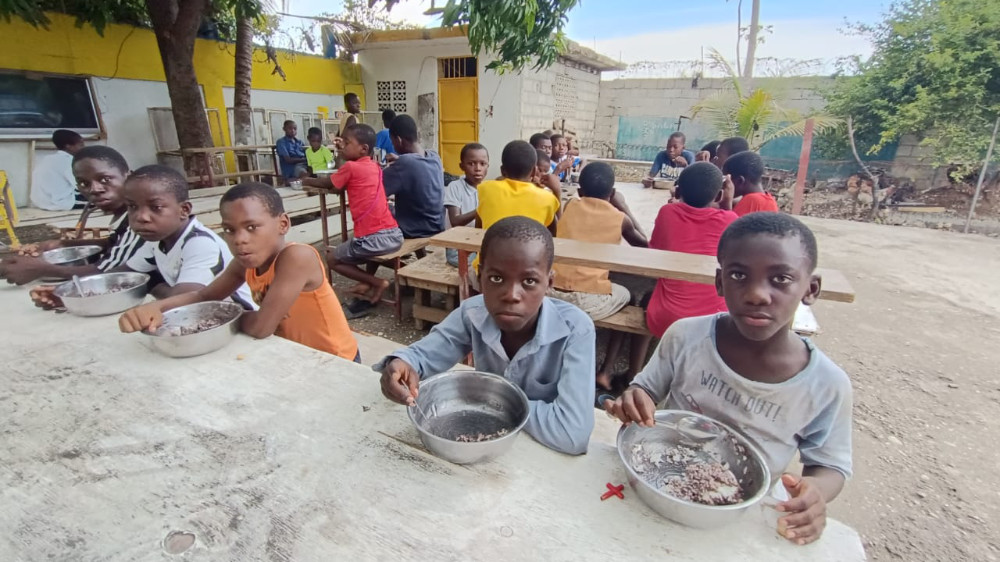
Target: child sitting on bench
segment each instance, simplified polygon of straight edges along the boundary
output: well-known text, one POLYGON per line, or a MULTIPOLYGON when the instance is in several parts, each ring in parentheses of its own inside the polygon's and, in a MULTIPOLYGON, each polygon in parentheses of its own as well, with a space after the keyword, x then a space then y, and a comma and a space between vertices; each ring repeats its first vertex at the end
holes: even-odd
POLYGON ((728 158, 724 164, 722 171, 731 178, 734 188, 734 194, 741 199, 732 209, 737 215, 742 216, 754 212, 779 212, 777 203, 771 194, 763 190, 761 183, 764 172, 764 164, 762 159, 756 152, 746 151, 735 154, 728 158))
POLYGON ((826 525, 826 505, 837 497, 852 472, 851 443, 852 388, 847 374, 810 342, 790 330, 798 304, 812 305, 820 293, 821 279, 815 272, 818 251, 814 234, 797 219, 778 213, 759 212, 742 217, 727 228, 718 243, 719 268, 716 272, 716 289, 724 298, 730 312, 679 320, 666 331, 651 360, 619 399, 604 401, 605 408, 624 422, 652 426, 657 405, 665 400, 664 408, 699 412, 735 428, 762 451, 773 478, 780 479, 792 498, 776 505, 776 510, 788 514, 778 520, 778 532, 799 546, 819 539, 826 525), (804 466, 801 477, 784 473, 797 450, 804 466))
MULTIPOLYGON (((489 155, 487 149, 479 143, 468 143, 462 149, 460 155, 460 169, 464 172, 465 176, 453 181, 445 188, 443 200, 445 209, 446 227, 451 228, 457 226, 474 226, 478 204, 478 186, 484 180, 489 167, 489 155)), ((449 247, 445 252, 447 263, 454 267, 458 266, 458 250, 449 247)))
MULTIPOLYGON (((595 335, 592 321, 576 306, 544 296, 552 281, 553 243, 551 235, 541 223, 521 215, 497 220, 484 234, 480 254, 481 295, 465 300, 423 339, 386 357, 372 368, 381 372, 382 393, 391 400, 403 404, 412 404, 418 394, 420 380, 448 370, 472 352, 478 370, 504 376, 523 390, 529 399, 530 409, 525 431, 545 446, 569 454, 586 453, 593 426, 595 335)), ((534 149, 524 143, 533 156, 534 149)))
POLYGON ((280 196, 271 186, 251 181, 231 188, 221 197, 220 208, 224 236, 236 258, 207 287, 127 310, 120 318, 119 325, 122 332, 154 331, 162 324, 163 312, 198 302, 222 300, 247 283, 260 311, 244 313, 240 319, 240 330, 254 338, 265 338, 273 334, 351 361, 360 362, 358 347, 334 291, 327 278, 325 263, 317 250, 309 245, 285 243, 285 235, 291 225, 280 196))

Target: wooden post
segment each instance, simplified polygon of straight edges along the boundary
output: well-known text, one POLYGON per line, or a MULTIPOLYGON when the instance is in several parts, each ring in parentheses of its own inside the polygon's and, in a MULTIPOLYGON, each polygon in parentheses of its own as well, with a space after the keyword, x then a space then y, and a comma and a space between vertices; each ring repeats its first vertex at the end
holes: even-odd
POLYGON ((804 197, 804 186, 807 176, 809 162, 814 128, 814 120, 810 118, 806 121, 805 126, 797 176, 793 197, 792 214, 796 215, 801 214, 804 197))
POLYGON ((991 159, 997 135, 1000 128, 1000 116, 998 116, 985 160, 981 172, 979 176, 967 219, 964 228, 964 233, 968 233, 981 190, 984 180, 987 168, 991 159))

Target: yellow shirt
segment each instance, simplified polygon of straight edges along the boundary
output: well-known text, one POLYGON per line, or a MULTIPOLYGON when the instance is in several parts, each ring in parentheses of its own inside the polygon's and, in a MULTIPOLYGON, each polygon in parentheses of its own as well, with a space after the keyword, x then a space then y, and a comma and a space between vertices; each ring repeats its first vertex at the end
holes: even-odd
MULTIPOLYGON (((477 209, 483 229, 487 229, 501 219, 513 216, 524 216, 535 220, 546 226, 550 225, 554 219, 559 208, 559 202, 553 193, 530 183, 509 179, 485 181, 478 186, 478 205, 477 209)), ((473 265, 478 271, 478 256, 473 265)))
POLYGON ((328 163, 334 160, 332 152, 325 146, 320 146, 319 150, 315 151, 310 147, 308 147, 304 150, 308 166, 315 172, 317 170, 326 170, 328 167, 328 163))

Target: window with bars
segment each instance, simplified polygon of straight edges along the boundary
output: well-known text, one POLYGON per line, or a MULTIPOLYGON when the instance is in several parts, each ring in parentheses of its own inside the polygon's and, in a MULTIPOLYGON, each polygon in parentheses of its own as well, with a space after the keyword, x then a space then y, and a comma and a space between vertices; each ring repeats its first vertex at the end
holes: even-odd
POLYGON ((378 110, 382 111, 388 109, 395 111, 397 114, 402 113, 407 113, 406 81, 402 80, 395 80, 391 81, 376 81, 378 110))
POLYGON ((477 76, 477 61, 476 57, 451 57, 447 58, 438 58, 439 79, 464 78, 477 76))

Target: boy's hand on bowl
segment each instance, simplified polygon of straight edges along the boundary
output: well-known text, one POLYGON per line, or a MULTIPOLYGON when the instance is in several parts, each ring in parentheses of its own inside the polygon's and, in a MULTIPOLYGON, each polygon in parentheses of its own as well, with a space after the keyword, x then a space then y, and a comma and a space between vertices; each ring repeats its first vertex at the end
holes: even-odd
POLYGON ((652 187, 654 182, 653 178, 644 178, 642 181, 642 185, 646 188, 650 188, 652 187))
POLYGON ((651 427, 655 425, 654 417, 656 406, 652 398, 640 386, 631 386, 615 401, 606 401, 604 405, 607 412, 620 420, 626 425, 634 422, 643 427, 651 427))
POLYGON ((45 310, 51 310, 64 307, 62 301, 53 294, 56 286, 52 285, 40 285, 33 288, 29 291, 29 295, 35 305, 36 306, 45 310))
POLYGON ((788 540, 799 545, 804 545, 815 541, 821 536, 826 524, 826 503, 820 488, 807 477, 801 478, 785 473, 781 478, 783 484, 793 499, 780 503, 775 507, 779 511, 791 513, 778 520, 778 532, 788 540))
POLYGON ((119 319, 119 326, 121 331, 125 333, 130 333, 140 331, 154 332, 162 325, 163 319, 163 315, 156 303, 150 303, 127 310, 119 319))
POLYGON ((400 404, 407 405, 412 404, 418 394, 420 376, 410 364, 398 358, 394 358, 384 367, 380 383, 383 395, 387 398, 400 404))

